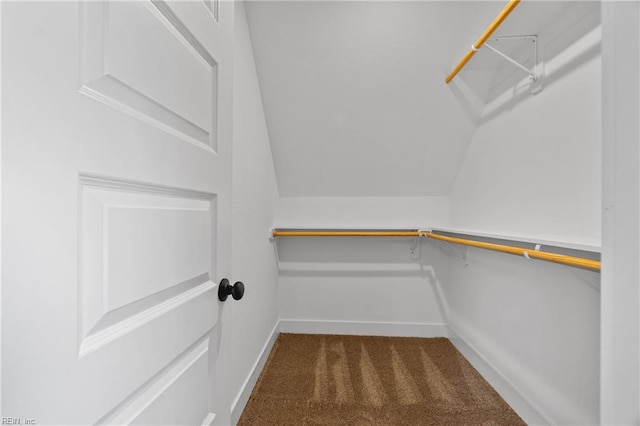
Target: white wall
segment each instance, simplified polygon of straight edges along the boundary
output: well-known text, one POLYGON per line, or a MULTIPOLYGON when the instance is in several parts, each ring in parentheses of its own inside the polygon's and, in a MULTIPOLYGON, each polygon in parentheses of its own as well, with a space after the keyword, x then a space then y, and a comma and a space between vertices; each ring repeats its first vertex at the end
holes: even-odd
POLYGON ((525 96, 518 96, 511 90, 485 107, 484 118, 474 135, 451 194, 451 222, 452 226, 509 234, 524 234, 534 236, 553 236, 560 240, 588 239, 599 245, 600 237, 601 172, 600 79, 601 60, 599 50, 600 30, 596 27, 569 49, 558 55, 546 64, 546 87, 540 95, 532 96, 523 90, 525 96))
POLYGON ((594 424, 598 423, 599 359, 599 273, 477 249, 469 248, 464 261, 459 250, 446 249, 451 255, 451 275, 444 288, 450 308, 449 325, 464 339, 542 414, 551 424, 594 424))
POLYGON ((447 226, 449 218, 449 197, 291 197, 279 198, 276 220, 276 226, 308 228, 352 228, 356 229, 379 228, 419 228, 427 226, 447 226))
POLYGON ((423 245, 411 253, 412 240, 408 238, 282 238, 277 241, 280 261, 280 312, 283 331, 325 333, 383 335, 445 336, 446 311, 441 298, 443 277, 447 272, 447 260, 445 256, 423 245), (421 251, 421 258, 413 259, 421 251))
POLYGON ((243 3, 235 2, 234 113, 233 177, 233 276, 231 282, 242 280, 247 288, 243 300, 235 301, 230 298, 226 302, 232 310, 232 334, 231 338, 233 367, 230 379, 230 391, 236 404, 243 405, 241 393, 277 322, 278 316, 277 268, 271 243, 267 237, 267 231, 273 223, 278 193, 266 126, 243 3))
MULTIPOLYGON (((473 138, 453 189, 450 206, 452 226, 502 234, 598 245, 600 241, 601 169, 601 88, 600 27, 582 24, 587 31, 566 49, 547 61, 545 90, 535 97, 521 91, 510 90, 487 105, 481 122, 473 138)), ((456 250, 451 252, 451 276, 444 290, 451 308, 450 325, 462 336, 550 421, 559 424, 593 424, 599 422, 599 273, 472 249, 468 249, 467 267, 456 250)), ((547 42, 545 49, 549 51, 572 31, 568 28, 567 33, 547 42)), ((599 13, 583 19, 599 19, 599 13)))
POLYGON ((252 1, 247 6, 248 15, 273 149, 280 194, 287 197, 378 196, 434 196, 448 193, 474 128, 476 117, 468 115, 464 106, 448 96, 448 90, 443 81, 451 62, 457 60, 456 46, 469 46, 472 33, 481 33, 485 21, 490 21, 503 7, 496 2, 366 1, 252 1), (451 24, 450 17, 455 17, 456 29, 451 24))
MULTIPOLYGON (((421 254, 420 245, 411 253, 413 241, 409 238, 278 238, 277 242, 280 270, 280 313, 283 331, 294 331, 395 335, 444 335, 445 312, 439 292, 443 274, 447 273, 446 256, 423 245, 421 254)), ((401 228, 418 229, 432 223, 446 224, 448 216, 448 199, 444 197, 321 197, 317 198, 280 198, 276 225, 287 227, 314 228, 401 228)))

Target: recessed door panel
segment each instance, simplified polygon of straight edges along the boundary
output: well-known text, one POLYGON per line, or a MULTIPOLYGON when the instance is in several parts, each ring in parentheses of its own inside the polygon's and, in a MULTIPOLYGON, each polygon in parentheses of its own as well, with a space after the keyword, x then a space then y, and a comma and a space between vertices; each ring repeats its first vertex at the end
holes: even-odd
POLYGON ((211 277, 216 275, 214 258, 216 206, 214 194, 149 184, 89 176, 82 176, 80 192, 80 274, 81 296, 80 302, 81 334, 80 353, 83 355, 110 341, 116 329, 131 331, 170 309, 177 307, 214 287, 211 277))

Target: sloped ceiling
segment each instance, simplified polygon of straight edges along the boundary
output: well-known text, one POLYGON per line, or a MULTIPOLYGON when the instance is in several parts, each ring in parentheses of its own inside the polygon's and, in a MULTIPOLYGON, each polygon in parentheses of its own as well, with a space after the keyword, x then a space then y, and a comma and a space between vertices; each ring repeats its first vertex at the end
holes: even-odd
MULTIPOLYGON (((496 69, 510 67, 499 59, 478 57, 478 61, 460 74, 460 84, 445 85, 444 78, 507 2, 483 1, 406 2, 352 1, 257 1, 247 3, 247 14, 280 194, 284 197, 353 196, 436 196, 449 194, 486 100, 495 84, 496 69)), ((497 34, 535 34, 544 19, 585 11, 566 9, 571 2, 522 2, 497 34)))

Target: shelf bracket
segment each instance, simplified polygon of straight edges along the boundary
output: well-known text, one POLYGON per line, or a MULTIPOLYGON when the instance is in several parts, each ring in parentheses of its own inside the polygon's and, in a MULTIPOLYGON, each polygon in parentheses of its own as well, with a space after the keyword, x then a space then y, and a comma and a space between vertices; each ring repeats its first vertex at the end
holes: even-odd
POLYGON ((529 74, 530 84, 530 92, 534 95, 536 95, 542 91, 543 87, 542 81, 543 79, 543 74, 541 71, 540 59, 537 36, 533 35, 529 36, 520 36, 498 37, 493 38, 493 41, 498 42, 507 39, 513 40, 514 39, 521 39, 530 42, 533 46, 533 61, 534 65, 533 69, 530 69, 520 63, 486 42, 483 45, 513 65, 529 74))
POLYGON ((411 259, 416 260, 420 258, 421 256, 421 245, 420 236, 416 236, 418 237, 413 237, 412 240, 410 251, 411 255, 411 259))

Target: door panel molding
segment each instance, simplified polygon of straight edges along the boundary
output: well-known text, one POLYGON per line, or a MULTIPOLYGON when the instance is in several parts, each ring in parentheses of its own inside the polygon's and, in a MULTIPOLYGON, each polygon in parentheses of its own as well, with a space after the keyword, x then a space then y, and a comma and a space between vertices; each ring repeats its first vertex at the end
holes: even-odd
POLYGON ((217 152, 217 87, 218 63, 211 54, 164 1, 144 2, 106 2, 90 2, 81 5, 81 24, 80 93, 167 132, 210 152, 217 152), (145 38, 140 37, 139 28, 145 28, 145 38))
POLYGON ((210 339, 208 333, 169 363, 141 386, 95 423, 99 425, 108 424, 156 423, 169 424, 193 424, 213 421, 215 414, 211 412, 208 402, 208 389, 209 351, 210 339), (199 401, 182 401, 169 397, 180 392, 181 387, 186 385, 198 389, 201 397, 199 401), (195 406, 195 410, 188 410, 184 407, 164 406, 170 400, 177 401, 191 406, 195 406), (172 415, 188 414, 201 417, 186 419, 172 419, 165 416, 172 415))
POLYGON ((216 198, 215 194, 118 179, 81 175, 79 194, 79 331, 79 354, 80 358, 168 312, 214 289, 216 285, 211 279, 215 272, 214 258, 215 248, 216 198))

